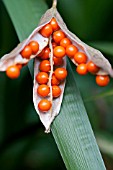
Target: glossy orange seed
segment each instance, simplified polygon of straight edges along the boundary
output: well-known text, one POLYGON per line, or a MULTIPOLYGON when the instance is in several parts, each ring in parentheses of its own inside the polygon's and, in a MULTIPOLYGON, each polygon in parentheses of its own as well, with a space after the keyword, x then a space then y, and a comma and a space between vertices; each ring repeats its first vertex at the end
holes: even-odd
POLYGON ((60 58, 54 56, 53 58, 54 64, 55 66, 59 66, 63 64, 63 60, 64 59, 60 58))
POLYGON ((44 60, 49 59, 50 49, 51 48, 48 47, 44 48, 44 49, 42 53, 42 55, 40 55, 42 60, 44 60))
POLYGON ((82 75, 86 75, 88 71, 87 70, 87 65, 85 64, 81 64, 77 66, 76 70, 78 74, 82 75))
POLYGON ((16 65, 20 70, 22 68, 22 64, 16 64, 16 65))
POLYGON ((87 56, 82 52, 77 52, 74 56, 74 58, 75 62, 79 64, 86 63, 87 61, 87 56))
POLYGON ((95 65, 92 61, 89 61, 87 64, 87 68, 90 73, 97 73, 99 71, 99 67, 95 65))
POLYGON ((52 93, 54 98, 56 98, 60 96, 61 94, 61 88, 59 86, 55 85, 53 86, 52 87, 52 93))
POLYGON ((47 97, 50 92, 50 89, 48 85, 42 84, 44 85, 39 85, 37 89, 38 96, 39 95, 42 97, 47 97))
POLYGON ((47 84, 49 77, 47 73, 45 72, 39 72, 36 76, 36 81, 40 84, 47 84))
POLYGON ((64 80, 67 76, 67 70, 64 68, 57 68, 54 73, 56 78, 59 80, 64 80))
POLYGON ((52 105, 51 102, 46 99, 42 99, 38 104, 38 108, 40 111, 45 112, 49 111, 52 105))
POLYGON ((60 42, 64 37, 65 39, 65 35, 63 31, 59 30, 53 33, 53 39, 56 43, 60 43, 60 42))
POLYGON ((44 60, 40 63, 39 67, 40 71, 45 72, 49 72, 51 68, 50 65, 50 61, 48 60, 44 60))
POLYGON ((65 48, 61 46, 58 46, 54 48, 53 53, 55 57, 60 58, 64 57, 65 55, 65 48))
POLYGON ((30 48, 31 46, 32 54, 36 54, 37 53, 39 49, 39 45, 37 41, 31 41, 29 44, 30 48))
POLYGON ((53 85, 59 85, 60 84, 60 80, 57 79, 53 73, 51 83, 53 85))
POLYGON ((65 48, 72 43, 71 42, 68 38, 63 38, 60 42, 60 46, 64 47, 65 48))
POLYGON ((66 55, 71 58, 75 57, 74 56, 78 51, 77 47, 72 44, 70 46, 69 44, 66 48, 66 55))
POLYGON ((21 52, 22 57, 28 59, 29 59, 32 54, 32 50, 30 46, 28 45, 26 46, 25 46, 23 50, 21 52))
POLYGON ((46 24, 40 31, 40 34, 45 37, 50 37, 51 33, 52 35, 53 30, 51 25, 50 24, 46 24))
POLYGON ((52 27, 53 31, 55 31, 59 29, 60 28, 55 18, 52 18, 50 22, 50 24, 52 27))
POLYGON ((9 78, 14 79, 18 78, 20 74, 20 68, 19 70, 18 66, 9 66, 6 71, 6 74, 9 78))
POLYGON ((57 43, 53 42, 52 41, 52 45, 53 49, 57 46, 57 43))
POLYGON ((110 79, 108 75, 105 76, 101 75, 97 75, 96 77, 96 81, 97 85, 102 86, 107 86, 109 84, 110 80, 110 79))
POLYGON ((37 56, 37 57, 41 57, 44 53, 44 49, 45 50, 44 48, 37 56))

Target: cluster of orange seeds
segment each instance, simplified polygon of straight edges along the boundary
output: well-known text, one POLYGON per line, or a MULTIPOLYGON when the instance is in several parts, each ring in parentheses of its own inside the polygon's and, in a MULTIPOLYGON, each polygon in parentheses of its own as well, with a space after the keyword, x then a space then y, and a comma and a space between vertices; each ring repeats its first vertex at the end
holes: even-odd
MULTIPOLYGON (((59 97, 61 94, 61 89, 59 85, 64 81, 67 75, 67 71, 65 68, 61 67, 58 67, 63 65, 63 58, 65 55, 65 51, 64 47, 60 46, 59 43, 62 39, 62 37, 65 37, 65 35, 60 29, 55 19, 53 18, 50 23, 45 25, 40 31, 40 34, 45 37, 48 38, 52 35, 53 35, 52 39, 53 57, 54 70, 52 76, 51 80, 52 92, 52 97, 55 98, 59 97)), ((47 98, 50 94, 50 88, 48 84, 50 72, 51 72, 50 55, 51 51, 49 47, 48 46, 44 48, 41 53, 37 56, 40 60, 39 68, 40 72, 36 75, 36 80, 38 84, 37 93, 42 98, 38 104, 38 109, 43 112, 47 112, 51 108, 52 104, 47 98)))
MULTIPOLYGON (((39 50, 39 46, 38 42, 34 41, 31 41, 28 45, 27 44, 21 52, 21 55, 23 58, 30 59, 31 55, 35 55, 38 51, 39 50)), ((15 64, 17 65, 10 66, 7 68, 6 73, 7 76, 12 79, 15 79, 19 77, 21 68, 27 64, 15 64)))
MULTIPOLYGON (((42 60, 40 63, 39 68, 40 72, 36 75, 36 80, 39 86, 38 86, 37 90, 37 94, 41 97, 45 98, 49 96, 50 92, 50 88, 48 84, 50 71, 51 67, 50 68, 50 63, 49 59, 47 60, 42 60)), ((52 88, 52 92, 53 98, 56 98, 60 96, 61 94, 61 89, 58 85, 66 78, 67 74, 67 72, 65 68, 56 68, 54 71, 53 75, 52 76, 51 82, 52 88)), ((39 103, 38 106, 39 110, 45 112, 49 110, 50 110, 51 106, 52 105, 50 101, 46 99, 42 99, 39 103)))
MULTIPOLYGON (((56 63, 55 61, 59 59, 59 65, 62 64, 62 58, 66 55, 70 58, 74 60, 77 65, 78 65, 76 69, 77 73, 81 75, 86 75, 89 71, 92 74, 96 74, 99 70, 100 68, 93 63, 92 61, 88 61, 88 59, 87 55, 83 52, 78 50, 78 48, 73 44, 72 43, 69 38, 67 38, 63 31, 59 29, 59 27, 55 19, 53 18, 49 24, 48 23, 45 27, 44 26, 40 32, 43 36, 47 37, 53 34, 53 45, 54 51, 53 49, 54 59, 54 64, 56 63), (54 28, 53 26, 54 24, 54 28), (53 32, 52 30, 53 28, 53 32), (47 30, 47 34, 46 32, 47 30)), ((105 86, 109 84, 110 79, 108 75, 105 76, 101 75, 97 75, 96 78, 96 83, 100 86, 105 86)))
MULTIPOLYGON (((52 37, 53 57, 54 70, 52 76, 51 82, 52 88, 52 92, 53 98, 59 97, 61 94, 61 90, 59 86, 62 81, 64 81, 67 75, 67 70, 62 67, 58 67, 63 65, 63 59, 66 55, 70 58, 77 64, 77 68, 76 69, 77 73, 81 75, 86 75, 89 71, 91 74, 95 74, 101 69, 97 66, 91 61, 89 61, 87 56, 84 52, 79 50, 71 41, 60 28, 55 19, 56 18, 51 18, 53 19, 40 30, 40 34, 44 37, 49 38, 50 36, 52 37)), ((44 98, 38 104, 38 109, 43 112, 50 110, 52 103, 48 100, 46 98, 50 93, 50 87, 48 86, 49 76, 51 70, 50 57, 51 50, 50 50, 49 46, 46 46, 37 57, 40 59, 40 63, 39 68, 40 72, 36 75, 36 80, 39 85, 37 90, 37 94, 42 97, 44 98)), ((20 53, 23 58, 30 59, 31 55, 36 55, 39 50, 39 46, 38 42, 34 41, 32 41, 27 45, 26 45, 22 51, 20 53)), ((13 79, 18 77, 20 74, 20 69, 21 69, 23 65, 21 64, 16 64, 18 65, 8 67, 6 71, 7 76, 13 79)), ((109 82, 109 76, 96 75, 96 83, 100 86, 106 86, 109 82)))

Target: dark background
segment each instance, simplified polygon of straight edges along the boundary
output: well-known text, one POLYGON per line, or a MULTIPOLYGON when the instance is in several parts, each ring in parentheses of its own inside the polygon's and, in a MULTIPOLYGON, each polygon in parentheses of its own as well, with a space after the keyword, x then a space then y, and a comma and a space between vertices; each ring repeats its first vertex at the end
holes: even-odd
MULTIPOLYGON (((26 170, 41 170, 45 169, 49 170, 56 169, 64 170, 66 169, 63 162, 53 138, 51 134, 44 134, 44 129, 34 109, 32 98, 32 91, 33 85, 31 76, 26 65, 22 70, 21 76, 16 80, 11 80, 6 77, 5 73, 0 73, 0 170, 26 170)), ((111 0, 108 1, 104 0, 60 0, 58 4, 58 9, 67 25, 70 30, 77 35, 80 39, 89 44, 100 49, 113 65, 113 19, 113 1, 111 0)), ((108 170, 113 170, 113 88, 113 79, 108 86, 103 88, 99 87, 95 84, 95 78, 90 75, 83 77, 80 76, 75 73, 77 84, 79 88, 87 110, 90 121, 94 131, 104 159, 108 170)), ((3 4, 1 0, 0 2, 0 56, 12 50, 19 42, 15 31, 11 21, 3 4)), ((48 6, 51 7, 51 1, 47 0, 48 6)), ((74 67, 73 63, 72 65, 73 69, 74 67)))

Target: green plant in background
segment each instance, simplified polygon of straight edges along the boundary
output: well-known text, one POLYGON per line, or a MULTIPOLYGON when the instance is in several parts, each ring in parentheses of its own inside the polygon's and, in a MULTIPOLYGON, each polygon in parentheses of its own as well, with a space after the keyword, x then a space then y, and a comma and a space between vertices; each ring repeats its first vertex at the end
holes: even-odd
MULTIPOLYGON (((1 126, 0 130, 1 136, 0 142, 2 151, 0 157, 0 163, 1 169, 18 169, 22 168, 31 169, 44 169, 45 167, 41 164, 45 164, 46 169, 51 169, 60 167, 62 169, 66 168, 61 164, 54 164, 59 157, 53 152, 57 153, 54 144, 53 140, 50 136, 46 136, 40 132, 40 124, 37 117, 35 112, 31 103, 32 97, 32 80, 28 71, 27 67, 22 71, 22 75, 19 79, 12 82, 6 78, 4 74, 1 74, 1 90, 1 115, 1 126), (48 154, 51 154, 49 158, 48 154)), ((90 112, 90 117, 97 130, 99 129, 99 117, 95 114, 97 113, 101 116, 98 112, 103 113, 97 104, 98 100, 92 102, 90 101, 96 98, 95 93, 106 91, 106 94, 110 90, 112 86, 112 81, 108 88, 101 89, 96 86, 92 81, 88 81, 94 79, 89 76, 80 78, 75 73, 74 66, 68 62, 68 70, 69 74, 65 91, 64 98, 60 114, 53 123, 52 128, 52 132, 57 144, 64 161, 67 169, 80 169, 105 169, 104 165, 99 152, 91 127, 79 92, 75 81, 77 81, 82 94, 83 98, 90 102, 85 103, 88 111, 90 112), (81 82, 85 81, 84 86, 81 82), (92 94, 94 97, 91 98, 92 94)), ((4 3, 10 15, 13 22, 20 41, 27 37, 32 30, 36 27, 40 17, 44 13, 47 8, 45 1, 33 0, 20 0, 18 3, 13 0, 3 0, 4 3)), ((70 5, 73 6, 73 12, 76 6, 77 10, 80 9, 85 12, 93 4, 87 3, 85 4, 89 4, 89 7, 83 9, 83 2, 75 1, 66 2, 64 5, 62 0, 59 3, 59 11, 62 6, 64 7, 64 16, 65 10, 69 9, 70 13, 67 14, 74 17, 69 8, 66 8, 70 5)), ((78 11, 77 27, 72 25, 73 19, 72 17, 72 22, 67 20, 70 28, 72 26, 73 30, 77 31, 77 28, 79 24, 78 32, 84 39, 88 40, 88 35, 86 39, 83 35, 83 30, 79 23, 85 24, 81 16, 79 17, 80 12, 78 11)), ((104 102, 106 107, 108 106, 107 102, 112 103, 112 99, 106 102, 100 95, 100 103, 104 102)), ((4 28, 7 28, 8 21, 4 20, 4 28)), ((4 35, 7 37, 6 35, 9 30, 5 30, 4 35)), ((109 2, 106 8, 110 6, 112 2, 109 2)), ((110 114, 111 113, 110 109, 106 108, 106 114, 108 109, 110 114)), ((102 4, 106 6, 106 4, 100 2, 99 6, 102 4)), ((3 4, 1 4, 1 10, 3 10, 3 4)), ((94 33, 96 29, 94 24, 94 33)), ((11 38, 12 40, 13 34, 12 32, 11 38)), ((104 130, 108 128, 103 127, 104 130)), ((113 128, 111 126, 111 133, 113 128)), ((93 3, 96 4, 95 0, 93 3)), ((88 14, 85 16, 87 18, 88 14)), ((88 18, 86 22, 87 25, 88 18)), ((8 42, 7 49, 9 45, 8 42)), ((66 16, 63 18, 66 19, 66 16)), ((12 26, 8 26, 9 28, 12 26)))

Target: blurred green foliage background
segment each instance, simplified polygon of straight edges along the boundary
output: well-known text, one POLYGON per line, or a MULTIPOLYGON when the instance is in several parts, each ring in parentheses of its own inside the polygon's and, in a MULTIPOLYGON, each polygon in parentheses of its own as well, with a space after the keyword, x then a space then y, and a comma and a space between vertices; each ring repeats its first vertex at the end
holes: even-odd
MULTIPOLYGON (((29 170, 58 169, 64 170, 66 169, 55 143, 51 134, 44 134, 44 129, 34 109, 32 98, 32 90, 33 84, 31 76, 26 65, 22 70, 21 76, 16 80, 11 80, 6 77, 5 73, 0 73, 0 169, 3 170, 29 170)), ((112 21, 113 13, 112 9, 113 5, 113 0, 105 1, 107 0, 64 0, 59 0, 58 5, 58 9, 62 16, 69 29, 85 42, 101 50, 106 57, 113 64, 113 19, 112 21)), ((104 159, 108 170, 113 170, 113 98, 113 79, 108 86, 103 88, 99 87, 95 84, 95 77, 89 74, 83 77, 76 74, 75 71, 76 80, 82 96, 84 102, 94 131, 104 159)), ((0 39, 1 37, 0 46, 0 56, 10 51, 17 45, 19 41, 11 21, 5 8, 2 1, 0 1, 0 39)), ((49 8, 51 5, 51 0, 46 0, 49 8)), ((72 64, 73 71, 76 67, 72 64)))

